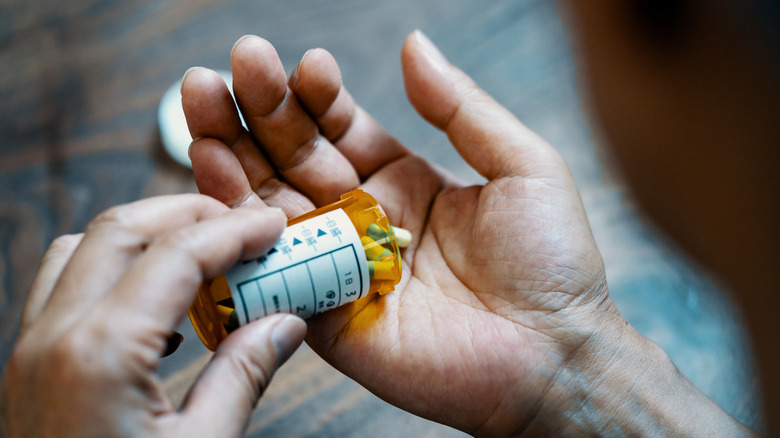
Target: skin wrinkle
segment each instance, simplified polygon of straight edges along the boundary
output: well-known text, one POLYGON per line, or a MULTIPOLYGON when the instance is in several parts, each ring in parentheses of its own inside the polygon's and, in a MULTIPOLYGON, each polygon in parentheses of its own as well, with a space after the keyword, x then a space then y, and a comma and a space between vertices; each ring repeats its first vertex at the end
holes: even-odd
POLYGON ((485 420, 477 424, 475 428, 468 433, 473 436, 478 436, 483 429, 486 428, 493 418, 501 413, 503 409, 502 406, 506 404, 512 405, 513 394, 506 392, 501 399, 497 401, 492 409, 492 413, 487 413, 485 420))
MULTIPOLYGON (((484 293, 474 294, 477 299, 482 305, 484 309, 473 309, 485 313, 494 315, 512 324, 522 327, 531 332, 536 333, 547 338, 553 339, 555 338, 525 323, 520 319, 512 319, 509 314, 499 314, 485 302, 485 299, 481 296, 486 295, 495 296, 500 299, 506 301, 503 297, 499 297, 493 294, 484 293)), ((469 304, 464 303, 464 305, 469 306, 469 304)), ((523 310, 522 308, 517 310, 523 310)))
POLYGON ((237 97, 236 100, 240 111, 244 116, 246 118, 248 114, 253 120, 261 119, 270 116, 276 112, 284 109, 291 93, 289 88, 285 84, 283 92, 280 86, 281 93, 277 103, 270 105, 271 110, 267 112, 259 111, 257 107, 254 108, 256 111, 247 111, 248 100, 237 97))
MULTIPOLYGON (((538 164, 537 162, 550 153, 545 149, 541 155, 539 149, 533 157, 523 157, 517 169, 503 169, 505 163, 512 163, 517 161, 516 152, 525 149, 521 147, 515 148, 506 148, 493 158, 487 168, 487 172, 480 169, 479 173, 490 180, 486 185, 506 179, 512 179, 518 177, 539 180, 548 180, 553 181, 557 178, 542 175, 536 176, 537 172, 528 172, 527 169, 547 169, 555 166, 538 164)), ((464 109, 467 103, 474 105, 495 103, 492 99, 483 93, 476 85, 472 85, 470 90, 458 104, 454 112, 445 122, 444 129, 447 133, 449 139, 453 144, 457 144, 456 135, 450 132, 449 127, 458 116, 462 115, 467 120, 457 125, 468 125, 472 115, 464 109), (478 98, 468 101, 473 94, 483 98, 478 98)), ((526 133, 522 138, 527 143, 536 143, 535 139, 526 139, 532 134, 526 133)), ((546 164, 547 160, 541 160, 546 164)))
MULTIPOLYGON (((430 202, 428 202, 425 214, 422 220, 423 225, 419 232, 419 236, 424 236, 430 226, 430 220, 434 205, 436 200, 442 192, 443 188, 443 181, 439 180, 438 188, 433 189, 430 198, 430 202)), ((407 210, 403 209, 401 216, 401 223, 404 224, 408 221, 415 219, 413 215, 412 219, 406 219, 407 210)), ((413 275, 415 270, 414 268, 415 254, 412 254, 410 262, 410 274, 413 275)), ((435 233, 430 233, 433 235, 439 249, 441 248, 436 237, 435 233)), ((406 154, 402 158, 412 157, 410 158, 414 160, 414 156, 406 154)), ((393 161, 394 162, 400 162, 401 158, 393 161)), ((415 249, 419 249, 418 245, 415 249)))
MULTIPOLYGON (((614 368, 619 361, 615 358, 621 353, 618 348, 614 350, 594 348, 598 355, 604 355, 604 351, 609 351, 608 356, 599 362, 605 363, 614 368)), ((587 394, 587 399, 590 400, 590 395, 595 393, 599 385, 597 380, 593 381, 595 388, 586 387, 580 389, 576 392, 579 394, 587 394)), ((566 416, 575 417, 584 410, 585 404, 578 404, 579 409, 572 413, 570 413, 566 416)), ((580 385, 584 384, 589 382, 578 378, 572 382, 580 385)), ((599 307, 607 304, 608 300, 605 294, 605 296, 598 305, 599 307)), ((580 368, 571 370, 572 375, 576 377, 580 377, 578 373, 580 368)), ((589 343, 593 341, 594 334, 592 332, 588 337, 586 343, 589 343)), ((604 417, 602 421, 606 424, 610 424, 610 417, 604 417)), ((594 424, 585 415, 587 424, 594 424)), ((632 382, 632 391, 637 382, 636 380, 632 382)), ((628 394, 629 392, 621 390, 621 394, 628 394)), ((581 363, 581 368, 585 368, 588 366, 581 363)), ((610 342, 610 339, 604 339, 604 341, 610 342)), ((602 412, 598 409, 595 409, 595 412, 602 412)), ((607 374, 605 370, 600 374, 607 374)), ((572 383, 567 384, 571 387, 572 383)))
POLYGON ((284 165, 280 165, 277 163, 275 167, 281 172, 287 172, 307 163, 305 162, 320 148, 323 138, 318 131, 314 138, 306 139, 294 147, 295 152, 292 154, 284 165))
POLYGON ((285 188, 285 183, 275 176, 266 180, 261 184, 258 187, 254 192, 260 199, 267 202, 270 199, 276 196, 282 196, 283 192, 285 188))
POLYGON ((269 160, 262 148, 258 148, 251 133, 242 127, 241 129, 241 133, 236 140, 229 148, 232 150, 238 159, 241 166, 244 170, 244 165, 238 154, 238 148, 243 144, 239 143, 243 140, 249 143, 250 147, 259 153, 261 160, 265 160, 264 167, 261 163, 259 167, 263 168, 262 170, 267 171, 267 176, 260 181, 249 181, 249 179, 258 175, 256 169, 250 169, 254 171, 251 176, 247 173, 247 178, 250 184, 250 187, 256 185, 260 185, 265 181, 272 178, 277 177, 277 173, 271 166, 267 164, 269 160))
MULTIPOLYGON (((373 172, 375 173, 379 173, 387 169, 392 166, 398 166, 407 167, 402 165, 403 160, 420 160, 417 156, 407 152, 398 156, 399 157, 394 158, 389 161, 384 165, 373 172)), ((406 209, 401 210, 402 216, 399 223, 404 223, 404 217, 403 215, 406 209)), ((440 191, 438 191, 432 195, 430 199, 435 199, 438 195, 440 191)), ((433 208, 432 205, 429 207, 429 211, 433 208)), ((429 203, 433 205, 433 202, 429 203)))
MULTIPOLYGON (((132 225, 123 224, 108 218, 103 218, 98 222, 92 223, 88 225, 85 234, 93 234, 111 236, 112 243, 119 247, 119 251, 114 252, 126 255, 128 259, 135 259, 139 254, 143 253, 152 242, 154 238, 144 233, 139 233, 138 230, 134 230, 132 225), (120 240, 123 244, 119 245, 120 240)), ((99 236, 92 239, 99 239, 99 236)), ((91 239, 86 241, 91 243, 91 239)))
MULTIPOLYGON (((241 374, 247 378, 251 378, 254 374, 244 357, 246 355, 242 354, 243 355, 223 356, 213 359, 227 364, 229 372, 225 372, 223 378, 228 377, 235 380, 242 380, 235 377, 241 374)), ((257 367, 261 378, 260 385, 240 385, 240 388, 245 390, 243 400, 247 405, 254 407, 256 401, 262 394, 262 390, 270 380, 272 376, 268 374, 266 370, 261 367, 257 367)), ((231 385, 231 387, 236 388, 236 385, 231 385)))
MULTIPOLYGON (((560 176, 538 175, 525 175, 512 173, 492 179, 485 187, 491 185, 500 191, 505 198, 510 199, 527 199, 544 203, 548 199, 555 197, 569 197, 571 194, 569 189, 560 186, 560 176), (553 191, 553 194, 547 194, 538 198, 527 196, 518 197, 518 195, 505 193, 506 190, 521 191, 527 194, 526 192, 535 193, 543 192, 545 188, 553 191), (531 182, 537 185, 530 186, 531 182)), ((547 168, 543 166, 537 166, 541 168, 547 168)))
MULTIPOLYGON (((138 367, 132 367, 136 370, 131 374, 138 379, 137 383, 143 386, 147 381, 146 376, 153 375, 159 366, 160 356, 165 347, 165 340, 168 335, 161 330, 152 330, 153 336, 144 337, 136 335, 137 331, 133 331, 125 335, 135 340, 133 344, 127 343, 127 349, 115 354, 118 357, 123 357, 132 358, 123 366, 138 364, 138 367)), ((147 326, 147 324, 143 324, 138 321, 134 321, 138 327, 147 326)), ((116 321, 112 320, 108 324, 118 325, 116 321)))
MULTIPOLYGON (((97 279, 98 276, 109 277, 104 281, 99 281, 100 284, 105 285, 103 288, 104 291, 114 287, 118 280, 113 274, 99 270, 91 274, 93 279, 97 279)), ((90 308, 78 308, 71 310, 71 317, 64 319, 69 325, 85 314, 89 312, 90 308)), ((125 251, 119 255, 124 255, 121 260, 116 260, 116 264, 126 268, 132 264, 132 258, 136 255, 128 255, 125 251)), ((71 279, 69 275, 64 278, 61 274, 55 282, 54 289, 61 288, 67 288, 66 283, 70 283, 71 279)), ((63 331, 70 329, 67 325, 62 325, 55 336, 61 336, 63 331)), ((59 311, 48 306, 42 310, 41 316, 45 316, 46 311, 53 312, 59 311)), ((63 303, 57 301, 56 305, 61 306, 63 303)), ((67 275, 67 265, 63 273, 67 275)), ((34 336, 38 339, 42 339, 42 336, 34 336)), ((105 295, 106 292, 102 292, 101 297, 105 295)), ((76 299, 72 297, 71 301, 76 299)))
MULTIPOLYGON (((199 250, 194 249, 200 246, 192 243, 200 239, 200 233, 194 232, 188 228, 184 230, 178 230, 171 234, 166 235, 153 243, 154 247, 154 251, 160 251, 167 256, 165 257, 170 265, 172 259, 177 258, 176 265, 182 269, 186 269, 188 273, 188 278, 198 284, 205 280, 204 275, 204 271, 207 267, 204 260, 198 256, 199 250)), ((241 256, 246 252, 246 248, 242 246, 241 256)), ((241 259, 233 260, 234 264, 241 259)), ((205 275, 212 276, 207 273, 205 275)))
MULTIPOLYGON (((317 147, 320 138, 319 131, 312 120, 312 129, 314 136, 306 139, 296 146, 292 155, 285 160, 285 163, 278 163, 272 160, 276 164, 273 166, 281 172, 285 172, 290 170, 305 162, 317 147), (309 143, 311 143, 310 147, 305 146, 309 143), (299 153, 304 155, 298 158, 299 153), (305 147, 306 148, 302 153, 301 150, 305 147)), ((282 101, 271 111, 266 114, 249 114, 249 117, 257 124, 263 124, 264 120, 271 118, 288 109, 288 105, 293 99, 297 100, 290 89, 287 88, 282 101)), ((249 124, 250 128, 250 133, 258 145, 264 143, 252 133, 252 124, 249 124)), ((303 104, 299 106, 303 109, 303 104)), ((262 152, 265 148, 260 148, 262 152)), ((242 113, 247 114, 242 110, 242 113)))
MULTIPOLYGON (((354 100, 350 93, 346 91, 342 83, 341 88, 341 92, 345 93, 348 104, 347 122, 340 131, 335 134, 332 140, 335 143, 339 143, 344 136, 352 127, 355 122, 357 111, 357 106, 354 104, 354 100)), ((327 113, 321 117, 325 117, 327 113)), ((338 96, 337 99, 338 102, 338 96)))
MULTIPOLYGON (((616 396, 620 397, 624 400, 626 400, 628 394, 632 394, 637 387, 640 380, 642 380, 643 375, 640 375, 638 379, 631 379, 627 388, 627 390, 621 390, 616 396)), ((618 353, 617 351, 611 353, 609 359, 605 363, 611 364, 613 368, 619 361, 613 360, 618 353)), ((603 421, 606 425, 610 425, 609 415, 603 416, 603 421)), ((589 395, 595 392, 591 389, 580 390, 580 393, 584 392, 589 395)), ((575 414, 582 412, 586 406, 582 404, 578 404, 579 409, 575 414)), ((595 412, 599 413, 604 411, 596 409, 595 412)), ((621 388, 625 387, 626 382, 622 383, 621 388)), ((618 412, 612 412, 613 415, 618 415, 618 412)), ((653 430, 659 430, 658 428, 654 427, 653 430)), ((577 382, 583 382, 580 378, 577 382)), ((590 420, 588 424, 594 424, 590 420)))
MULTIPOLYGON (((484 421, 474 433, 474 435, 479 435, 479 431, 490 423, 494 416, 500 412, 500 408, 504 401, 508 398, 514 394, 507 393, 500 403, 496 405, 496 407, 493 414, 484 421)), ((545 362, 544 360, 540 360, 540 361, 536 363, 533 369, 529 370, 527 374, 523 377, 520 377, 520 382, 527 378, 531 375, 535 374, 538 368, 544 366, 545 362)))
MULTIPOLYGON (((329 115, 328 113, 332 110, 337 110, 338 108, 334 107, 338 102, 342 92, 349 98, 348 111, 346 117, 346 123, 342 123, 339 127, 340 129, 336 130, 335 133, 329 132, 329 139, 334 146, 338 149, 342 138, 348 132, 355 122, 354 121, 356 109, 356 106, 350 94, 347 92, 342 83, 340 86, 340 91, 336 98, 322 115, 318 116, 314 116, 315 121, 318 126, 324 123, 324 122, 329 115)), ((305 109, 307 107, 303 105, 305 109)))
POLYGON ((346 333, 350 331, 354 325, 356 325, 355 321, 367 307, 373 303, 375 297, 364 297, 367 302, 365 304, 359 311, 352 314, 348 320, 343 324, 342 328, 335 332, 325 339, 325 344, 328 345, 327 354, 329 356, 334 356, 334 348, 341 342, 345 342, 347 339, 346 333))
POLYGON ((558 376, 563 372, 567 372, 567 366, 571 363, 583 347, 592 339, 593 333, 589 333, 583 341, 570 352, 559 365, 553 375, 549 378, 535 404, 531 410, 531 414, 527 417, 528 421, 520 425, 516 431, 511 435, 518 436, 524 434, 524 433, 534 421, 545 406, 545 401, 549 399, 548 394, 552 389, 553 385, 557 382, 559 378, 558 376))
MULTIPOLYGON (((449 135, 450 130, 450 126, 460 112, 463 111, 463 108, 470 94, 475 92, 477 90, 472 86, 469 92, 465 94, 461 98, 460 93, 457 93, 459 100, 456 105, 452 110, 450 114, 445 116, 441 124, 437 124, 440 128, 442 130, 447 134, 450 141, 455 144, 452 140, 449 135)), ((445 78, 452 88, 455 89, 456 85, 449 78, 445 78)), ((453 68, 449 64, 448 65, 449 68, 453 68)))
MULTIPOLYGON (((580 292, 569 292, 567 289, 582 290, 584 286, 586 290, 593 286, 587 286, 582 282, 576 279, 569 277, 558 271, 561 267, 556 267, 555 271, 543 267, 539 273, 545 278, 542 280, 533 281, 529 289, 539 291, 548 294, 563 294, 572 297, 573 300, 565 304, 570 304, 574 300, 584 295, 580 292), (574 283, 575 287, 571 288, 565 286, 570 283, 574 283), (544 285, 550 285, 546 287, 541 287, 544 285), (562 279, 565 281, 558 281, 562 279)), ((572 268, 568 271, 574 271, 572 268)), ((579 274, 577 271, 575 274, 579 274)))
MULTIPOLYGON (((461 353, 461 358, 464 354, 465 353, 461 353)), ((448 296, 448 298, 449 298, 449 297, 448 296)), ((472 329, 473 331, 473 328, 472 329)), ((472 346, 472 348, 473 348, 473 347, 472 346)), ((473 350, 472 351, 473 353, 473 350)))

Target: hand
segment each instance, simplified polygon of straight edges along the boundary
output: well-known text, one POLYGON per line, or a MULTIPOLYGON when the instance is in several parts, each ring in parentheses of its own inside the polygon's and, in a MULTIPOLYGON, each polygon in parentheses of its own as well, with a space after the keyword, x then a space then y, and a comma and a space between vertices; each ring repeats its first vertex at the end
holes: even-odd
POLYGON ((284 215, 276 209, 231 209, 200 194, 147 199, 109 210, 92 221, 84 234, 57 238, 44 257, 29 296, 21 325, 19 339, 5 370, 0 393, 0 434, 4 437, 55 436, 65 437, 114 436, 240 436, 260 395, 276 369, 298 347, 307 329, 299 318, 287 315, 263 319, 240 329, 222 345, 191 390, 180 411, 174 410, 155 373, 167 339, 183 318, 202 280, 221 274, 240 259, 261 255, 276 241, 284 226, 284 215))
POLYGON ((572 177, 560 155, 451 65, 420 32, 407 37, 401 54, 407 96, 423 118, 444 131, 463 158, 489 181, 485 185, 465 187, 407 150, 384 131, 354 101, 342 86, 338 66, 326 50, 308 51, 288 80, 273 46, 256 36, 239 40, 231 51, 234 93, 249 128, 244 130, 228 90, 216 72, 192 68, 185 76, 182 87, 183 105, 193 139, 190 153, 199 190, 231 206, 278 206, 291 218, 337 199, 340 194, 360 186, 380 202, 393 224, 409 229, 416 239, 404 252, 404 277, 393 293, 369 298, 312 318, 307 342, 330 363, 385 400, 411 412, 474 434, 500 436, 538 432, 549 435, 627 434, 662 430, 685 435, 742 429, 680 374, 662 350, 634 331, 618 313, 608 295, 603 264, 572 177))
POLYGON ((376 197, 394 224, 411 230, 416 240, 403 254, 405 276, 394 292, 362 301, 310 320, 309 344, 326 360, 384 399, 414 413, 474 433, 507 433, 525 429, 546 399, 557 373, 589 343, 597 326, 622 322, 607 296, 604 269, 573 180, 559 154, 484 93, 466 75, 450 65, 420 32, 407 38, 402 57, 407 94, 420 115, 445 132, 464 159, 489 180, 484 186, 464 187, 407 150, 384 131, 355 103, 343 86, 334 58, 322 49, 307 52, 288 81, 273 46, 258 37, 245 37, 237 42, 231 54, 235 95, 250 132, 243 129, 227 88, 216 73, 205 69, 190 69, 182 84, 183 105, 194 140, 190 152, 199 190, 232 206, 269 204, 281 208, 291 217, 338 199, 338 195, 359 186, 376 197))

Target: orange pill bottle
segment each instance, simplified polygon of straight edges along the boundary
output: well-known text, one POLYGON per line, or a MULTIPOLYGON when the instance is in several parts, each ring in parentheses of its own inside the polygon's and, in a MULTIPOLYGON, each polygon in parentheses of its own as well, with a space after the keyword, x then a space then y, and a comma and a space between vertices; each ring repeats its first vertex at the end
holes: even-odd
POLYGON ((395 232, 383 210, 372 196, 361 190, 355 190, 341 196, 340 200, 290 220, 278 241, 266 254, 256 259, 239 263, 224 275, 202 285, 188 313, 195 330, 204 344, 213 351, 236 328, 267 315, 282 312, 293 313, 306 318, 346 304, 375 293, 384 294, 392 291, 401 279, 401 256, 395 232))

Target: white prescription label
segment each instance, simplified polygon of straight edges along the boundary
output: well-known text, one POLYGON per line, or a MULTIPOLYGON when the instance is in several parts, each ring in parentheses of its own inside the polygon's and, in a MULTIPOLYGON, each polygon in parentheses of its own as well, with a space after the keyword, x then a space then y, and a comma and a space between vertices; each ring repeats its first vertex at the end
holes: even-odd
POLYGON ((265 256, 239 264, 225 275, 231 289, 238 320, 241 325, 270 314, 283 312, 294 313, 305 318, 356 300, 365 295, 369 288, 369 276, 366 258, 360 238, 348 216, 341 208, 287 227, 273 248, 265 256))

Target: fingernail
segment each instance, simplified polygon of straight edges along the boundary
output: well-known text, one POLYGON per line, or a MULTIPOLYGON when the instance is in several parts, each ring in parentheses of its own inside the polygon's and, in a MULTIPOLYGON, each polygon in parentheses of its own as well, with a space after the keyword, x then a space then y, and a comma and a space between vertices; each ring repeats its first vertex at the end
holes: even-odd
POLYGON ((232 56, 235 49, 239 44, 242 41, 247 38, 254 36, 255 35, 248 34, 241 37, 236 41, 231 49, 230 55, 232 59, 232 56))
POLYGON ((183 86, 184 82, 186 78, 193 70, 201 68, 202 67, 197 66, 193 66, 193 67, 188 68, 183 75, 181 80, 180 91, 181 93, 181 89, 183 86))
POLYGON ((306 323, 300 318, 294 315, 288 315, 277 324, 272 333, 271 340, 275 348, 277 360, 277 366, 284 364, 297 349, 303 340, 306 334, 306 323))
POLYGON ((290 88, 295 89, 299 78, 299 74, 301 66, 309 53, 316 49, 314 49, 310 49, 305 52, 300 61, 292 73, 289 80, 290 88))
MULTIPOLYGON (((296 87, 298 82, 299 76, 299 71, 301 64, 300 62, 295 68, 290 76, 289 83, 290 88, 294 90, 295 90, 296 87)), ((301 61, 302 63, 303 59, 303 57, 301 61)))
POLYGON ((165 357, 169 356, 175 352, 182 343, 184 339, 183 335, 177 332, 173 332, 172 334, 168 336, 166 343, 166 349, 160 357, 165 357))
POLYGON ((187 154, 191 162, 192 159, 192 148, 193 144, 200 140, 201 138, 202 137, 198 137, 193 139, 188 147, 187 154))
POLYGON ((416 41, 417 41, 421 48, 423 53, 429 61, 441 67, 446 65, 447 61, 445 57, 423 32, 419 30, 414 31, 416 41))
POLYGON ((282 209, 278 207, 272 207, 268 206, 264 208, 266 208, 266 212, 272 215, 276 215, 282 218, 286 221, 287 220, 287 216, 286 215, 282 209))

